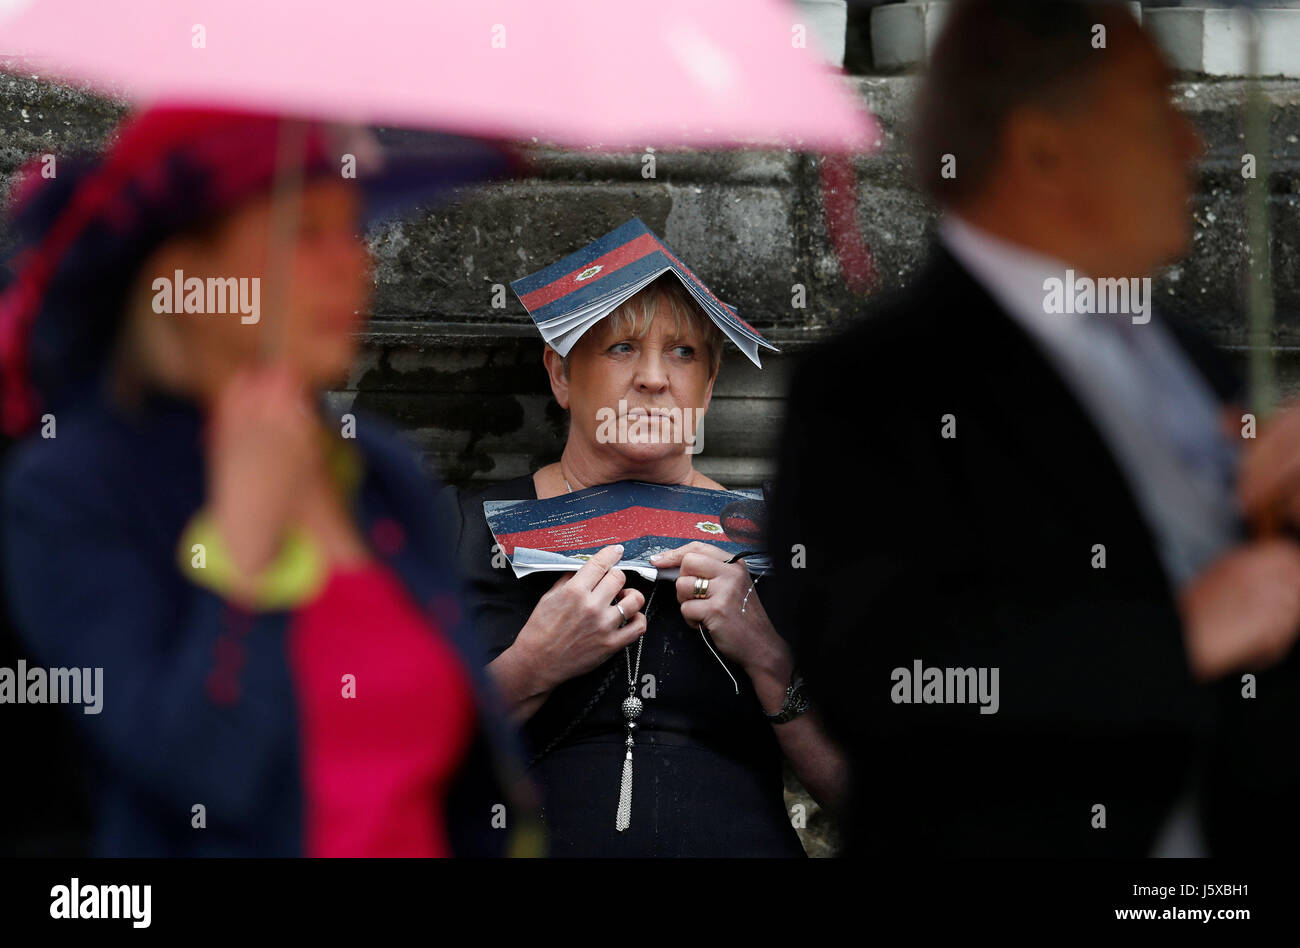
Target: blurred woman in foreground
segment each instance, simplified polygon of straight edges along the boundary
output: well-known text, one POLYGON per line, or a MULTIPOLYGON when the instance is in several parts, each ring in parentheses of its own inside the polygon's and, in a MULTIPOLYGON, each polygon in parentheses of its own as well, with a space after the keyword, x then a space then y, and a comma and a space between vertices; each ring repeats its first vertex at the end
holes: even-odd
MULTIPOLYGON (((32 655, 29 664, 104 670, 100 713, 70 707, 94 758, 95 852, 114 855, 437 855, 503 852, 510 834, 492 827, 492 804, 525 800, 503 734, 480 701, 479 659, 464 633, 427 479, 390 433, 370 417, 330 419, 320 406, 321 391, 347 377, 369 284, 360 190, 338 174, 340 158, 322 127, 307 126, 300 205, 285 245, 271 245, 278 120, 230 113, 157 109, 130 122, 100 161, 75 167, 65 159, 53 181, 34 181, 16 202, 17 278, 0 304, 5 420, 11 430, 39 429, 13 456, 4 477, 6 579, 17 623, 32 655), (266 261, 278 252, 285 261, 281 300, 266 261)), ((528 825, 522 801, 510 825, 528 825)))

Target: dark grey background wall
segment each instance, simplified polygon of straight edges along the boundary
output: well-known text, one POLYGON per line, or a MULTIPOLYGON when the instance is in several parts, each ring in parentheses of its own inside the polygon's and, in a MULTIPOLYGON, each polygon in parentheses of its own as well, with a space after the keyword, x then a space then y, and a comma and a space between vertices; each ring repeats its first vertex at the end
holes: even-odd
MULTIPOLYGON (((481 482, 515 476, 558 456, 564 420, 550 396, 540 364, 541 344, 512 293, 504 308, 493 308, 494 286, 516 279, 638 214, 714 288, 783 350, 767 357, 761 373, 733 351, 727 354, 706 428, 700 467, 727 485, 756 485, 770 470, 767 459, 781 415, 781 396, 791 356, 864 313, 868 301, 845 288, 827 237, 818 181, 818 157, 788 152, 693 152, 653 150, 655 178, 644 178, 646 152, 616 154, 565 152, 534 144, 532 176, 461 194, 451 205, 384 222, 369 234, 375 260, 374 314, 358 365, 336 401, 382 411, 408 430, 435 470, 454 483, 481 482), (796 283, 806 288, 806 308, 791 305, 796 283)), ((1159 275, 1156 300, 1165 310, 1198 323, 1228 349, 1245 346, 1244 288, 1245 270, 1241 115, 1245 86, 1237 79, 1182 81, 1174 94, 1200 127, 1208 145, 1195 206, 1196 238, 1189 258, 1159 275)), ((860 225, 876 256, 882 289, 907 283, 916 271, 933 218, 909 183, 901 136, 916 79, 903 76, 846 79, 881 120, 885 132, 879 153, 858 160, 860 225)), ((1300 386, 1300 81, 1269 80, 1273 254, 1278 331, 1276 341, 1284 388, 1300 386)), ((37 79, 2 76, 0 80, 0 187, 28 157, 99 148, 125 110, 117 103, 37 79)), ((418 148, 418 137, 385 131, 389 145, 398 151, 418 148)))

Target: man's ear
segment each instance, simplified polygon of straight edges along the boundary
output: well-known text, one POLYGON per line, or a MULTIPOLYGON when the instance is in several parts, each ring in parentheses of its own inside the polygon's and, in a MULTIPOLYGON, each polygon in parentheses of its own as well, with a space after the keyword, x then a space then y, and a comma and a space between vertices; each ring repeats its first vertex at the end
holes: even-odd
POLYGON ((557 351, 548 345, 544 348, 543 359, 548 375, 554 397, 561 408, 567 410, 569 406, 569 383, 564 370, 563 359, 557 351))
POLYGON ((1001 142, 1002 150, 1001 163, 1010 171, 1018 186, 1059 193, 1069 189, 1065 178, 1070 172, 1069 164, 1074 144, 1071 129, 1060 119, 1040 109, 1023 107, 1014 111, 1006 120, 1001 142))

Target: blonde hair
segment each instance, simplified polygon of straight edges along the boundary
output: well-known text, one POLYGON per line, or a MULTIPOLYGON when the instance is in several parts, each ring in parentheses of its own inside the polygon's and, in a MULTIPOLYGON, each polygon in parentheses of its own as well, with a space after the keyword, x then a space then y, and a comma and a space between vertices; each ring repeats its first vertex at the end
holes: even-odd
MULTIPOLYGON (((680 337, 685 329, 701 337, 710 360, 712 378, 719 370, 723 354, 724 334, 698 304, 674 274, 666 273, 624 302, 607 317, 612 332, 640 339, 647 334, 653 321, 664 305, 675 320, 675 333, 680 337)), ((572 350, 568 356, 563 357, 563 368, 567 377, 572 350)))

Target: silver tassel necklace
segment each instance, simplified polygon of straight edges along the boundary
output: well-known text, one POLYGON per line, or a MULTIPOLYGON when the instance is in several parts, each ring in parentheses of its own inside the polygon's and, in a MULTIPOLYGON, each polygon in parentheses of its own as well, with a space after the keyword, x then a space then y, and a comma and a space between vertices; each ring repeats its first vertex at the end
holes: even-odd
MULTIPOLYGON (((644 634, 638 639, 635 662, 632 658, 630 646, 624 647, 628 694, 621 705, 626 733, 624 744, 625 749, 615 827, 620 833, 630 826, 633 769, 633 749, 635 732, 638 726, 637 721, 643 710, 643 701, 636 695, 644 638, 644 634)), ((644 610, 647 620, 647 632, 651 608, 659 586, 655 583, 644 610)))
MULTIPOLYGON (((627 688, 628 692, 621 705, 626 733, 624 744, 625 748, 615 826, 617 831, 622 832, 630 827, 633 772, 633 757, 634 735, 638 726, 637 721, 643 710, 643 702, 636 694, 644 640, 644 633, 637 641, 636 659, 632 659, 630 645, 624 647, 627 688)), ((658 586, 656 581, 644 608, 647 621, 647 632, 651 608, 658 586)), ((565 484, 570 494, 574 490, 565 477, 565 484)))
POLYGON ((625 658, 627 673, 628 695, 622 702, 621 708, 625 721, 626 736, 625 741, 626 752, 623 764, 616 818, 616 830, 620 832, 626 830, 630 824, 633 769, 633 757, 634 733, 638 725, 636 721, 642 713, 643 705, 641 699, 635 694, 639 673, 644 636, 638 639, 635 667, 630 656, 630 647, 625 646, 625 658))

